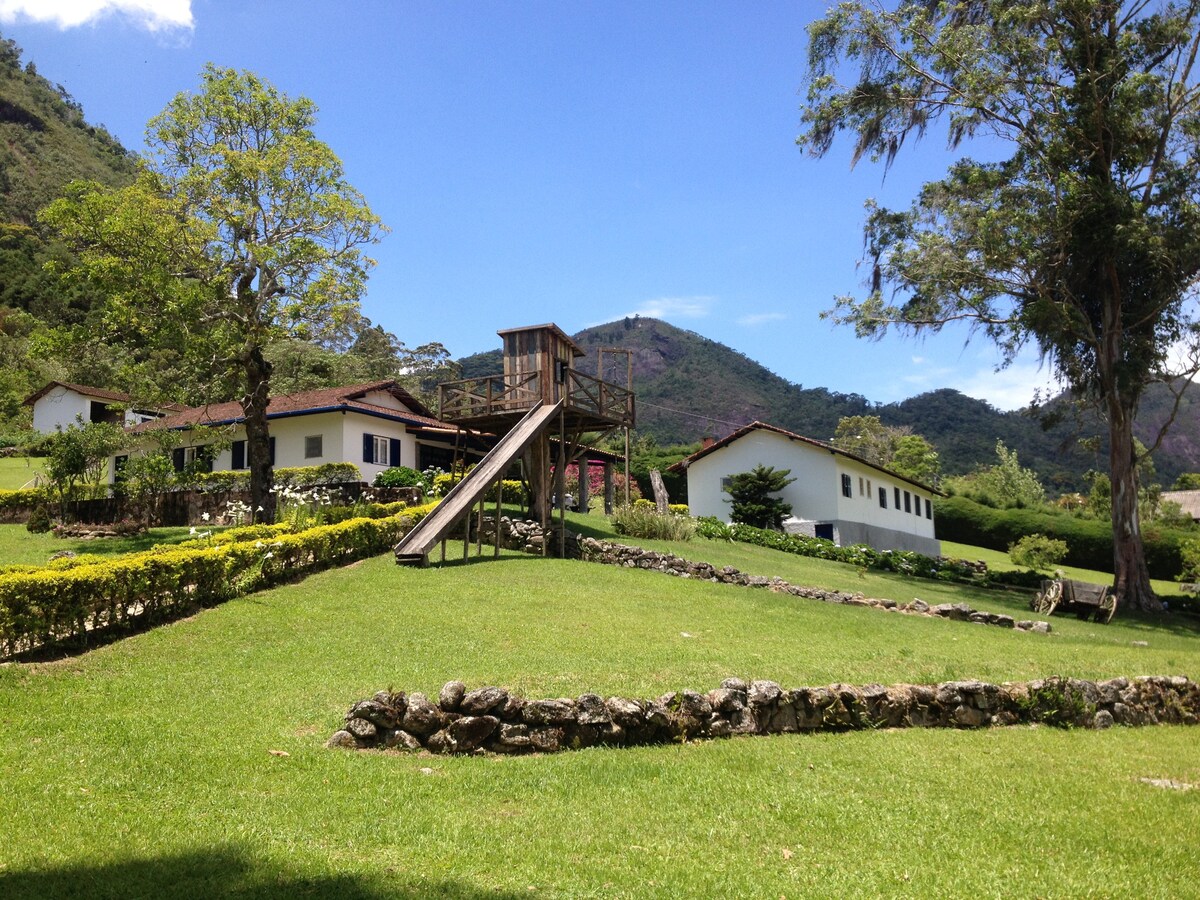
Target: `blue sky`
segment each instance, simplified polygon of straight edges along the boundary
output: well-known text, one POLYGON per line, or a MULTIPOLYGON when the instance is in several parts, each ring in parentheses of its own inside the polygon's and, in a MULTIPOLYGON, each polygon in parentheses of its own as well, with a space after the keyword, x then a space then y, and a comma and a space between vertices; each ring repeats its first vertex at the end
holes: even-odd
POLYGON ((872 196, 886 205, 906 205, 922 181, 940 176, 949 158, 934 139, 901 156, 884 180, 882 168, 864 162, 851 171, 845 145, 818 161, 797 150, 808 24, 825 6, 808 2, 451 2, 248 0, 0 0, 0 32, 17 42, 42 75, 67 87, 93 123, 102 123, 130 149, 141 150, 145 125, 177 92, 196 89, 205 62, 255 71, 289 95, 310 97, 321 109, 316 133, 342 157, 349 178, 391 230, 372 254, 376 259, 363 311, 411 346, 441 340, 455 357, 499 347, 496 330, 554 320, 568 332, 634 314, 659 317, 741 351, 792 382, 890 401, 949 386, 1008 410, 1021 407, 1050 379, 1032 356, 997 374, 998 353, 987 341, 949 330, 921 341, 895 336, 870 343, 817 318, 837 294, 859 291, 863 202, 872 196))

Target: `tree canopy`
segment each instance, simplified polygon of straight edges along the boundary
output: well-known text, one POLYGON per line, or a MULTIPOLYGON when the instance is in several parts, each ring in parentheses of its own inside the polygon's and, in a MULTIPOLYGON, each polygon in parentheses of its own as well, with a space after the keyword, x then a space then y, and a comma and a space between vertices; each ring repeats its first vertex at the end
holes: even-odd
POLYGON ((77 247, 86 277, 102 286, 107 296, 106 322, 130 352, 126 364, 140 367, 150 381, 154 370, 197 373, 217 396, 237 391, 243 409, 253 506, 273 516, 272 476, 266 415, 273 365, 266 354, 272 343, 290 338, 335 347, 346 342, 358 317, 358 302, 372 261, 361 251, 379 238, 383 226, 345 178, 341 161, 314 133, 316 106, 306 98, 292 99, 252 73, 208 65, 197 93, 179 93, 147 127, 148 150, 141 174, 134 185, 114 192, 94 183, 76 184, 68 197, 49 206, 43 218, 77 247))
POLYGON ((1113 507, 1115 590, 1124 603, 1159 609, 1149 583, 1138 520, 1133 420, 1145 387, 1160 380, 1179 393, 1200 367, 1200 331, 1194 299, 1200 264, 1200 97, 1196 75, 1198 2, 1170 3, 1147 0, 908 0, 888 9, 874 2, 843 2, 810 27, 808 94, 800 145, 814 155, 826 155, 841 132, 852 135, 854 162, 865 156, 889 165, 909 140, 923 137, 933 126, 943 127, 952 149, 982 138, 985 161, 962 155, 943 179, 927 183, 909 209, 896 211, 868 204, 865 244, 870 271, 865 297, 840 297, 829 316, 854 325, 860 335, 878 337, 892 325, 911 331, 936 331, 951 322, 967 321, 996 343, 1010 362, 1025 345, 1036 347, 1077 398, 1099 407, 1109 427, 1113 507))

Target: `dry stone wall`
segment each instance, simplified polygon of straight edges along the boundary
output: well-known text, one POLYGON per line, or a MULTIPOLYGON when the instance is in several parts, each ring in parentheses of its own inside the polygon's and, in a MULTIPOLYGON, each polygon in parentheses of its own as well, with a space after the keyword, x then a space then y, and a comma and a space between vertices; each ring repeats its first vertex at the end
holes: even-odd
MULTIPOLYGON (((672 554, 581 536, 568 531, 565 539, 566 557, 597 563, 650 570, 673 576, 755 588, 762 588, 829 603, 868 607, 891 612, 938 617, 1045 634, 1052 631, 1051 625, 1046 621, 1020 620, 1008 615, 975 610, 966 603, 932 605, 918 599, 902 605, 891 599, 868 598, 862 594, 793 585, 782 579, 746 574, 731 566, 717 567, 705 562, 694 562, 672 554)), ((538 523, 501 517, 501 544, 507 548, 536 553, 542 552, 544 537, 538 523)), ((484 517, 480 536, 484 544, 495 540, 492 517, 484 517)), ((552 536, 549 549, 557 549, 557 533, 552 536)))
POLYGON ((345 726, 331 737, 326 746, 356 749, 424 750, 439 754, 506 754, 545 753, 596 746, 626 746, 660 744, 744 735, 761 735, 886 728, 975 728, 1037 723, 1067 727, 1107 728, 1113 725, 1196 724, 1200 721, 1200 685, 1183 676, 1152 676, 1096 682, 1058 677, 1022 683, 991 684, 974 680, 925 685, 832 685, 786 689, 773 681, 729 678, 707 693, 684 690, 647 700, 584 694, 576 698, 526 700, 494 685, 468 691, 462 682, 448 682, 435 700, 420 693, 382 692, 352 705, 345 717, 345 726))

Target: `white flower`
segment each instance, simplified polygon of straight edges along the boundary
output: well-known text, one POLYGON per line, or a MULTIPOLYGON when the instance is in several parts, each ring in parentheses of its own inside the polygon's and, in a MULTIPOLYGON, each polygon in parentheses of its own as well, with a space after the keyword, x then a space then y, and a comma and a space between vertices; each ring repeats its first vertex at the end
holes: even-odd
POLYGON ((189 531, 190 536, 191 535, 196 535, 197 531, 196 527, 192 526, 189 531))
POLYGON ((268 552, 264 554, 264 560, 268 559, 273 558, 274 554, 272 551, 268 551, 268 552))
POLYGON ((201 514, 202 520, 207 523, 211 517, 207 511, 201 514))
POLYGON ((259 505, 256 510, 258 512, 263 512, 264 510, 264 508, 260 505, 259 505))

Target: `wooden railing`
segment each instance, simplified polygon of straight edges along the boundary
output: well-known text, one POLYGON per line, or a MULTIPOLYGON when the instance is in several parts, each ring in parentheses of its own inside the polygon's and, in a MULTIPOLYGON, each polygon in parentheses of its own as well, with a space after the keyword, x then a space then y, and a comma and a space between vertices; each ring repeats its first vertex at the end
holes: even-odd
POLYGON ((523 375, 506 376, 501 375, 444 383, 439 385, 439 402, 440 418, 449 421, 476 419, 498 414, 528 410, 542 399, 539 376, 536 372, 523 375))
POLYGON ((540 400, 555 402, 561 397, 565 398, 567 410, 602 419, 617 424, 634 425, 634 395, 632 391, 568 368, 565 383, 552 385, 551 396, 544 398, 538 372, 512 376, 499 375, 442 383, 439 387, 439 417, 448 422, 476 420, 528 410, 540 400))
POLYGON ((627 389, 571 369, 567 371, 567 407, 574 410, 592 414, 619 423, 632 426, 634 422, 634 393, 627 389))

